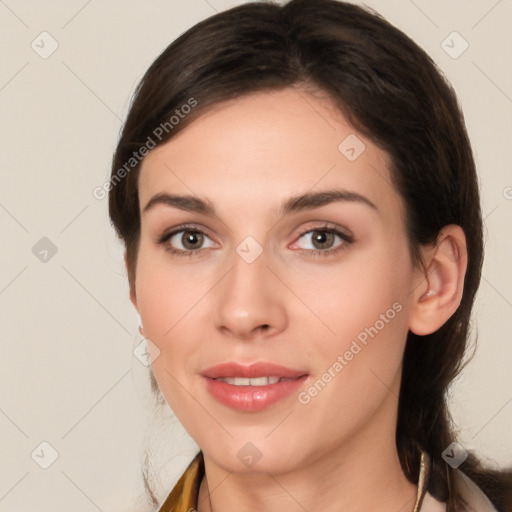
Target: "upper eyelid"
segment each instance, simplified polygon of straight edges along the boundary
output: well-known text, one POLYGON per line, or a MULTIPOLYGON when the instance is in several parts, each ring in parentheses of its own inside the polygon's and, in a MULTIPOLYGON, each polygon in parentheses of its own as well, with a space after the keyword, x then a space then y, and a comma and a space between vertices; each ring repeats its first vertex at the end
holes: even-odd
MULTIPOLYGON (((336 227, 332 227, 324 226, 326 227, 319 226, 321 227, 307 229, 299 234, 294 240, 293 244, 296 244, 304 235, 309 234, 315 231, 323 231, 328 232, 333 234, 342 240, 342 244, 349 244, 354 242, 354 238, 352 234, 345 233, 343 230, 336 227)), ((331 252, 337 249, 328 249, 324 251, 320 250, 312 249, 299 249, 311 252, 317 252, 319 251, 327 253, 331 252)))
POLYGON ((183 231, 199 232, 208 236, 211 238, 209 234, 209 230, 206 228, 201 226, 197 226, 192 224, 184 224, 186 225, 177 226, 168 230, 164 230, 163 234, 157 238, 161 239, 166 238, 167 239, 183 231))
MULTIPOLYGON (((343 238, 353 238, 352 234, 349 230, 342 228, 331 222, 324 221, 324 223, 320 225, 305 228, 298 233, 294 239, 294 241, 309 233, 316 231, 328 231, 337 232, 337 234, 343 238)), ((159 241, 167 241, 174 236, 181 232, 185 231, 198 232, 209 237, 211 240, 216 241, 208 234, 208 230, 204 227, 193 224, 188 224, 186 225, 178 226, 165 233, 159 237, 159 241)))

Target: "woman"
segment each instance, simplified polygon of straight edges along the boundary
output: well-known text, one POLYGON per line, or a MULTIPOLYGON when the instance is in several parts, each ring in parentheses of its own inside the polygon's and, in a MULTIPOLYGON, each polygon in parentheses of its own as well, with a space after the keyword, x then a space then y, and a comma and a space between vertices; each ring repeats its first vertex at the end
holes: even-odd
POLYGON ((469 319, 482 265, 482 225, 475 165, 456 95, 419 46, 379 16, 355 5, 329 0, 293 0, 283 6, 251 2, 202 21, 173 42, 151 66, 139 85, 113 159, 109 203, 111 220, 125 245, 131 299, 142 319, 141 333, 149 341, 155 383, 174 413, 201 449, 159 511, 301 510, 478 511, 512 510, 511 473, 486 470, 454 440, 446 404, 446 389, 460 369, 468 337, 469 319))

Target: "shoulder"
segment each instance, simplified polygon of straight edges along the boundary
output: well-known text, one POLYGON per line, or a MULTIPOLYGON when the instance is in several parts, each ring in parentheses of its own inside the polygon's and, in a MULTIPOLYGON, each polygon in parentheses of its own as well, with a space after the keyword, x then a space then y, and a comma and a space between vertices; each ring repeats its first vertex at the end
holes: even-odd
POLYGON ((466 475, 461 471, 457 469, 456 474, 457 482, 461 490, 462 495, 468 504, 467 512, 497 512, 497 510, 482 490, 466 475))
MULTIPOLYGON (((463 512, 497 512, 497 510, 482 490, 466 475, 461 470, 456 470, 455 475, 460 490, 463 498, 466 501, 467 505, 463 512)), ((436 500, 428 491, 424 499, 420 512, 446 512, 446 503, 436 500)))

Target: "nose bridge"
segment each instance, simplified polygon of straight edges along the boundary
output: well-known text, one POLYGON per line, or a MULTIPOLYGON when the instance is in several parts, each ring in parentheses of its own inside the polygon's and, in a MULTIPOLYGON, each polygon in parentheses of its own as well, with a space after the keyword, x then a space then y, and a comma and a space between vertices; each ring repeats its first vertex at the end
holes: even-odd
POLYGON ((263 326, 270 332, 283 329, 286 323, 286 314, 283 300, 274 276, 267 267, 268 255, 261 245, 252 237, 246 237, 235 249, 229 260, 230 271, 219 284, 214 300, 215 316, 217 327, 224 330, 228 330, 237 337, 247 337, 263 326))
POLYGON ((260 295, 265 295, 268 285, 269 272, 267 268, 268 258, 268 251, 264 251, 263 247, 251 237, 248 237, 237 246, 231 262, 233 269, 231 273, 235 291, 243 295, 247 294, 256 297, 260 295))

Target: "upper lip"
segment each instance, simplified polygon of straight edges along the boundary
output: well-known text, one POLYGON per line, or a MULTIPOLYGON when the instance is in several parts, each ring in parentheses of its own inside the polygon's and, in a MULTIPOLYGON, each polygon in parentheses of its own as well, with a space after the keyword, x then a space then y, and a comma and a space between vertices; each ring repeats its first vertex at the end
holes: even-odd
POLYGON ((248 365, 244 365, 234 362, 225 362, 208 368, 202 372, 203 376, 211 379, 240 377, 251 378, 255 378, 269 376, 273 376, 283 378, 297 378, 308 374, 307 372, 293 369, 267 362, 259 362, 248 365))

